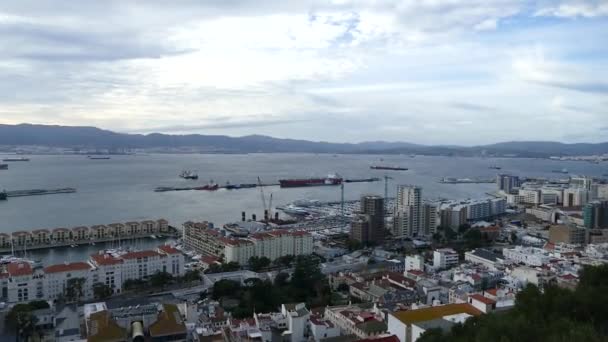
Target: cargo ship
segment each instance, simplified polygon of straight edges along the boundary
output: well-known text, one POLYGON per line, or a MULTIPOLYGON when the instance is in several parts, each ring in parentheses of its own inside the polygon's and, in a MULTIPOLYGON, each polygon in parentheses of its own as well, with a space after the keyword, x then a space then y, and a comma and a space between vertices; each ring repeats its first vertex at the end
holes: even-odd
POLYGON ((22 157, 20 158, 6 158, 2 160, 5 162, 26 162, 30 161, 30 159, 22 157))
POLYGON ((329 175, 324 178, 318 178, 296 179, 287 179, 279 180, 279 184, 281 188, 301 187, 322 186, 333 186, 342 184, 343 180, 340 176, 333 174, 335 175, 329 175))
POLYGON ((257 187, 257 184, 250 183, 238 184, 233 184, 227 183, 224 187, 225 189, 232 190, 238 189, 253 188, 257 187))
POLYGON ((409 168, 401 167, 382 166, 370 166, 370 169, 378 170, 382 170, 399 171, 407 171, 408 169, 409 168))
POLYGON ((75 193, 77 189, 71 188, 61 188, 59 189, 41 189, 21 190, 17 190, 5 192, 8 197, 17 197, 32 196, 41 195, 60 194, 75 193))
POLYGON ((112 158, 108 156, 107 156, 88 156, 88 159, 93 160, 108 160, 112 158))
POLYGON ((7 170, 8 168, 8 164, 0 164, 0 170, 7 170))
POLYGON ((201 190, 210 191, 214 191, 219 189, 219 185, 215 183, 210 183, 210 184, 199 187, 194 187, 193 190, 201 190))

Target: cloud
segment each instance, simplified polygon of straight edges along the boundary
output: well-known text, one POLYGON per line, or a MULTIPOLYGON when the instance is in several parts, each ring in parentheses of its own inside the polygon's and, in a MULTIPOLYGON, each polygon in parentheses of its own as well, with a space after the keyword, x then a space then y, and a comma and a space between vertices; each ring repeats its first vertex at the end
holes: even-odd
POLYGON ((563 138, 565 127, 579 135, 590 132, 603 113, 608 65, 604 60, 608 48, 597 43, 608 29, 608 23, 595 19, 604 11, 601 2, 591 2, 567 17, 563 6, 580 3, 518 0, 461 0, 439 1, 401 0, 372 1, 358 0, 325 1, 243 0, 121 1, 19 0, 0 3, 0 123, 32 122, 62 124, 94 125, 120 131, 213 132, 235 135, 259 134, 330 141, 403 140, 427 143, 478 143, 526 138, 532 136, 554 139, 563 138), (558 109, 549 102, 557 96, 566 99, 558 109), (566 125, 576 108, 577 122, 566 125), (557 18, 542 20, 539 15, 557 18), (532 123, 522 127, 521 121, 532 123))
POLYGON ((537 16, 551 16, 563 18, 570 18, 579 17, 590 18, 608 16, 608 2, 595 0, 553 0, 551 5, 538 9, 535 14, 537 16))

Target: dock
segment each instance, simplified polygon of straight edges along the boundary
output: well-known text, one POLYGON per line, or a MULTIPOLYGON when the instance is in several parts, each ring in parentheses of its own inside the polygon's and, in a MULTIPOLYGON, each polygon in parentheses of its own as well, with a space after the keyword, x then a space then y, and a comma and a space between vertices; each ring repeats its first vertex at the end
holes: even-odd
POLYGON ((7 197, 17 197, 32 196, 45 195, 58 194, 75 193, 77 189, 73 188, 62 188, 58 189, 42 189, 20 190, 6 191, 7 197))

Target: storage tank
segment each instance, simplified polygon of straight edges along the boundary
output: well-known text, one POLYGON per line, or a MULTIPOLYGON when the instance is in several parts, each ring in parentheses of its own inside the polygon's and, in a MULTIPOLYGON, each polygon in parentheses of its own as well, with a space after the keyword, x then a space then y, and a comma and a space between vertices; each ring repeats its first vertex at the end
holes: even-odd
POLYGON ((132 333, 132 342, 144 342, 145 338, 144 337, 144 330, 142 322, 138 321, 131 323, 132 333))

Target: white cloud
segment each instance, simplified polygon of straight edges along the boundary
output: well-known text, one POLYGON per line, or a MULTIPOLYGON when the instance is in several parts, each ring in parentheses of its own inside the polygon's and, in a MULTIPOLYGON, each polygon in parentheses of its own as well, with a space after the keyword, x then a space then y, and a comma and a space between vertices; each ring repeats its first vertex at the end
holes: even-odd
POLYGON ((601 0, 556 0, 551 2, 551 5, 541 8, 536 11, 535 15, 540 16, 552 16, 564 18, 580 17, 591 18, 595 17, 608 16, 608 2, 601 0))

